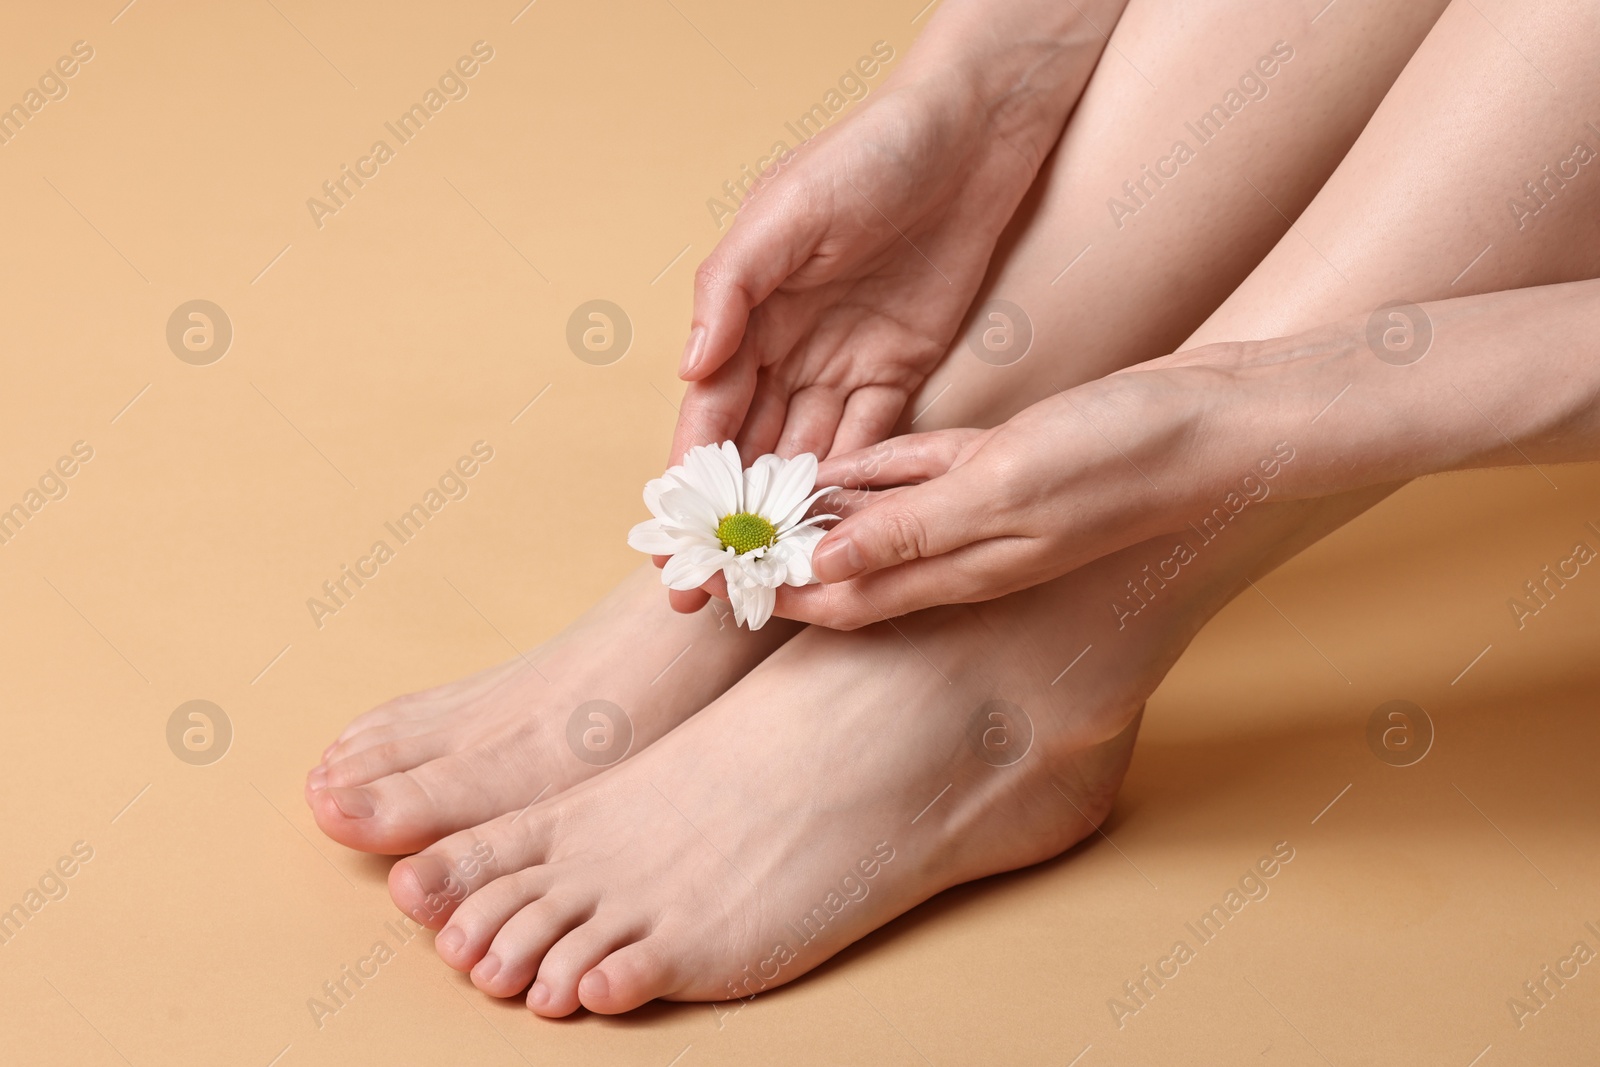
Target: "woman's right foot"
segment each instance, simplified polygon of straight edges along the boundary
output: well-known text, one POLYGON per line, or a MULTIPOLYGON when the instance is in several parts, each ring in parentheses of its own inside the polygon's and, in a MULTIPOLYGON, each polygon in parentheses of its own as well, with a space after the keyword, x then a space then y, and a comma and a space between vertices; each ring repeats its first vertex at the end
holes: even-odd
POLYGON ((412 853, 446 836, 572 786, 652 742, 719 695, 796 631, 780 619, 755 634, 735 627, 721 602, 689 616, 670 610, 655 569, 645 565, 568 628, 535 651, 445 685, 392 699, 351 721, 307 777, 306 798, 321 829, 336 841, 363 851, 390 854, 412 853))

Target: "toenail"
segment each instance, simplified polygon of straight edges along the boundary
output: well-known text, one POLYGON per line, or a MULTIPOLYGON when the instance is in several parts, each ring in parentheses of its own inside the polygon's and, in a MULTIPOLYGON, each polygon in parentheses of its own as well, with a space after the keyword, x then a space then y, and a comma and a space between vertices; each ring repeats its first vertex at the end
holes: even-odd
POLYGON ((326 761, 330 754, 338 747, 341 742, 335 741, 326 748, 323 753, 322 756, 323 761, 326 761))
POLYGON ((591 970, 580 981, 579 991, 582 998, 593 1000, 600 1000, 609 996, 609 982, 604 972, 597 970, 591 970))
MULTIPOLYGON (((448 876, 448 869, 442 861, 435 856, 424 854, 420 854, 409 857, 403 861, 415 880, 417 889, 425 898, 433 898, 437 897, 448 876)), ((426 903, 430 909, 436 911, 442 908, 442 904, 430 899, 426 903)))
POLYGON ((450 927, 440 933, 436 939, 436 946, 437 950, 453 957, 458 955, 465 944, 466 936, 464 932, 458 928, 450 927))
POLYGON ((309 787, 313 790, 321 790, 326 786, 327 776, 327 768, 321 764, 311 770, 308 775, 307 780, 309 787))
POLYGON ((371 800, 365 790, 357 788, 336 788, 327 790, 337 808, 345 817, 353 819, 362 819, 372 816, 375 810, 371 800))
POLYGON ((532 1006, 543 1007, 550 1001, 550 989, 542 980, 538 980, 533 985, 528 994, 528 1003, 532 1006))
POLYGON ((500 971, 502 965, 498 955, 490 953, 481 960, 472 971, 472 976, 476 982, 486 983, 492 980, 500 971))

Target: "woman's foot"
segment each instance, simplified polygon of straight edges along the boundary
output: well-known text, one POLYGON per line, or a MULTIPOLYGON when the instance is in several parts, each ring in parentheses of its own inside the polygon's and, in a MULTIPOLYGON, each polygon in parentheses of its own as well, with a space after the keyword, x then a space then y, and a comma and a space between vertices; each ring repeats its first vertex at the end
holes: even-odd
POLYGON ((795 631, 781 620, 757 633, 737 630, 721 604, 687 616, 669 610, 656 569, 645 565, 569 628, 535 651, 446 685, 393 699, 353 720, 306 778, 306 798, 322 831, 348 847, 393 855, 415 851, 449 834, 564 790, 649 744, 706 704, 795 631))
POLYGON ((392 868, 390 892, 400 909, 442 932, 435 943, 442 958, 491 995, 510 997, 528 989, 528 1005, 541 1015, 626 1011, 652 999, 705 1000, 744 996, 787 982, 945 887, 1057 856, 1105 818, 1127 766, 1143 702, 1204 620, 1243 584, 1249 565, 1290 532, 1265 507, 1254 532, 1241 528, 1227 546, 1206 547, 1134 617, 1119 616, 1112 605, 1131 597, 1126 584, 1173 551, 1167 540, 1150 541, 1039 588, 988 604, 935 610, 845 635, 815 628, 800 635, 708 707, 639 757, 562 795, 450 837, 392 868))

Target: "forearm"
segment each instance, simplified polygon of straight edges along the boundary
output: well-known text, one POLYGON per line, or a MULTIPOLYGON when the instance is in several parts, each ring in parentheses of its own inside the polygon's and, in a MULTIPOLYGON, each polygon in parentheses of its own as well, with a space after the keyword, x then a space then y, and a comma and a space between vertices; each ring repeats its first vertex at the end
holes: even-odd
POLYGON ((1069 115, 1094 69, 1127 0, 1077 0, 1076 4, 1055 0, 946 0, 935 12, 894 78, 902 84, 949 85, 951 77, 966 84, 987 112, 994 133, 1038 166, 1053 148, 1069 115))
MULTIPOLYGON (((1193 372, 1194 405, 1177 461, 1211 497, 1234 488, 1254 467, 1255 483, 1278 498, 1315 497, 1447 471, 1478 467, 1569 462, 1600 457, 1600 280, 1500 292, 1421 305, 1421 318, 1415 308, 1376 312, 1371 319, 1344 321, 1289 338, 1203 350, 1168 358, 1181 377, 1193 372), (1281 442, 1294 459, 1263 464, 1281 442)), ((1180 470, 1164 462, 1176 483, 1180 470)))

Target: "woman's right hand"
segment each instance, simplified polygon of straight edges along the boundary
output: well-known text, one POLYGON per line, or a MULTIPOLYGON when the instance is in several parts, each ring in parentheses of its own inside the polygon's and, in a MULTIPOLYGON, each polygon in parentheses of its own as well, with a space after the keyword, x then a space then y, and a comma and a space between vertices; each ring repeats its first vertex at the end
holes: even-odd
POLYGON ((888 436, 910 395, 946 353, 986 270, 995 242, 1054 144, 1105 43, 1090 17, 1109 33, 1124 0, 1062 5, 1053 0, 947 0, 896 73, 849 116, 791 153, 743 204, 731 229, 697 271, 692 328, 679 375, 689 381, 673 445, 674 462, 691 446, 735 439, 747 461, 763 453, 827 455, 868 446, 888 436))

